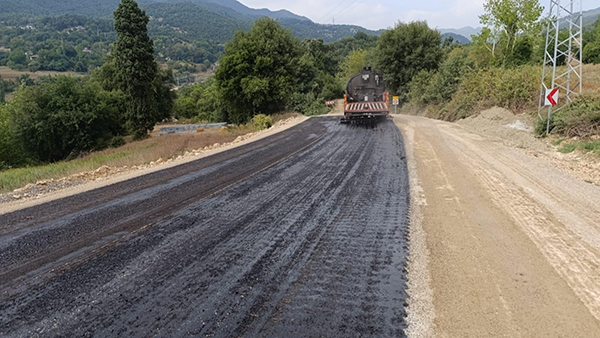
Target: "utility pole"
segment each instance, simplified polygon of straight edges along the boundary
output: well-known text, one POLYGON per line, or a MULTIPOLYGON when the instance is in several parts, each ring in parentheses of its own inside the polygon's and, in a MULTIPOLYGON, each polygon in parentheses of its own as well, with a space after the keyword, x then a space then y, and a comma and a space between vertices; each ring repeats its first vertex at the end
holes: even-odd
POLYGON ((583 21, 582 0, 550 0, 550 4, 546 30, 546 38, 544 63, 543 67, 538 114, 540 120, 543 120, 542 111, 545 107, 547 93, 555 89, 559 90, 561 100, 557 106, 548 105, 548 114, 547 133, 550 133, 550 121, 552 114, 560 110, 582 92, 582 55, 583 21), (565 31, 561 36, 561 30, 565 31))

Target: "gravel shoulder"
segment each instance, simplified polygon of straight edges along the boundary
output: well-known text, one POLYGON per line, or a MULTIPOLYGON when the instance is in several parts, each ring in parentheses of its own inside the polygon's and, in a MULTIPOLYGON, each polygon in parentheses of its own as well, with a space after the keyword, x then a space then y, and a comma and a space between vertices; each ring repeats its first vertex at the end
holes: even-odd
MULTIPOLYGON (((424 273, 422 264, 426 264, 430 277, 434 314, 428 307, 419 305, 428 301, 427 285, 409 283, 409 318, 433 318, 433 325, 419 324, 406 331, 414 337, 428 336, 428 328, 432 336, 447 337, 587 337, 600 336, 600 225, 600 188, 585 182, 574 174, 557 166, 544 155, 546 151, 536 143, 531 146, 519 141, 534 138, 510 132, 512 137, 482 132, 473 121, 461 125, 412 116, 396 116, 395 121, 405 135, 409 155, 409 168, 415 168, 422 190, 417 197, 420 215, 423 233, 412 225, 411 236, 421 237, 427 244, 410 253, 427 258, 409 262, 409 278, 424 273)), ((427 281, 427 273, 420 279, 427 281)))

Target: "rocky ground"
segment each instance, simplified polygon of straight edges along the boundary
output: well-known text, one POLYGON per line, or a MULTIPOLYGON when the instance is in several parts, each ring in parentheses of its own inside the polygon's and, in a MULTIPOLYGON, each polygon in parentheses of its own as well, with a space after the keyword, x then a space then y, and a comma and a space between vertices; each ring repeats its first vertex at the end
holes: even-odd
POLYGON ((546 138, 538 138, 534 133, 535 118, 528 115, 515 115, 508 110, 501 108, 492 108, 477 115, 457 122, 461 126, 476 134, 481 135, 488 139, 497 141, 509 147, 522 149, 533 157, 542 158, 566 173, 573 175, 584 181, 600 186, 600 158, 591 153, 585 153, 578 151, 566 154, 559 152, 559 146, 552 144, 556 137, 546 138))

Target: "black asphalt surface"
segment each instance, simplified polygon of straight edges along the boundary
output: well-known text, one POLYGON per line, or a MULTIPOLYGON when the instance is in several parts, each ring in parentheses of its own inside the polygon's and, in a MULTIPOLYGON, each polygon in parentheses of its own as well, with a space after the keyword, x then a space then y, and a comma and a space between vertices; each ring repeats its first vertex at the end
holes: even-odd
POLYGON ((393 123, 383 123, 374 128, 341 126, 335 118, 314 118, 282 133, 227 152, 86 193, 6 215, 0 215, 0 336, 14 337, 294 337, 404 337, 406 290, 405 279, 409 209, 408 176, 401 135, 393 123))

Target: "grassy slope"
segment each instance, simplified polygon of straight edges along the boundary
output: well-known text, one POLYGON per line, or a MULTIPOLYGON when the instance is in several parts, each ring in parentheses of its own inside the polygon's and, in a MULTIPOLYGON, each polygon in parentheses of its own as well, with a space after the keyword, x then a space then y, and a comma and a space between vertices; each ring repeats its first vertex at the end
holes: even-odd
MULTIPOLYGON (((554 145, 560 145, 559 151, 563 153, 571 153, 575 151, 579 151, 583 153, 590 153, 595 155, 600 159, 600 135, 596 135, 591 138, 578 139, 580 138, 565 139, 564 137, 558 137, 554 142, 553 140, 554 145)), ((583 66, 583 94, 592 97, 600 97, 600 65, 595 65, 589 64, 583 66)))
MULTIPOLYGON (((24 186, 28 184, 50 179, 59 179, 83 172, 92 171, 104 165, 112 167, 137 166, 150 163, 159 159, 166 160, 183 154, 187 151, 197 150, 217 143, 222 144, 234 141, 237 137, 258 131, 253 125, 247 125, 234 127, 227 130, 208 130, 201 133, 192 134, 169 135, 153 137, 140 141, 132 142, 120 147, 93 153, 75 160, 59 162, 47 165, 7 170, 0 173, 0 193, 5 193, 24 186)), ((289 113, 273 116, 273 123, 299 115, 294 113, 289 113)))
POLYGON ((256 131, 252 126, 245 126, 231 129, 227 131, 211 130, 196 134, 170 135, 155 137, 140 141, 129 143, 123 146, 94 153, 72 161, 63 161, 47 165, 7 170, 0 173, 0 193, 4 193, 37 181, 51 179, 58 179, 82 172, 91 171, 105 165, 113 167, 135 166, 149 163, 161 159, 165 160, 176 157, 190 151, 206 147, 217 143, 221 144, 231 142, 239 136, 256 131))

